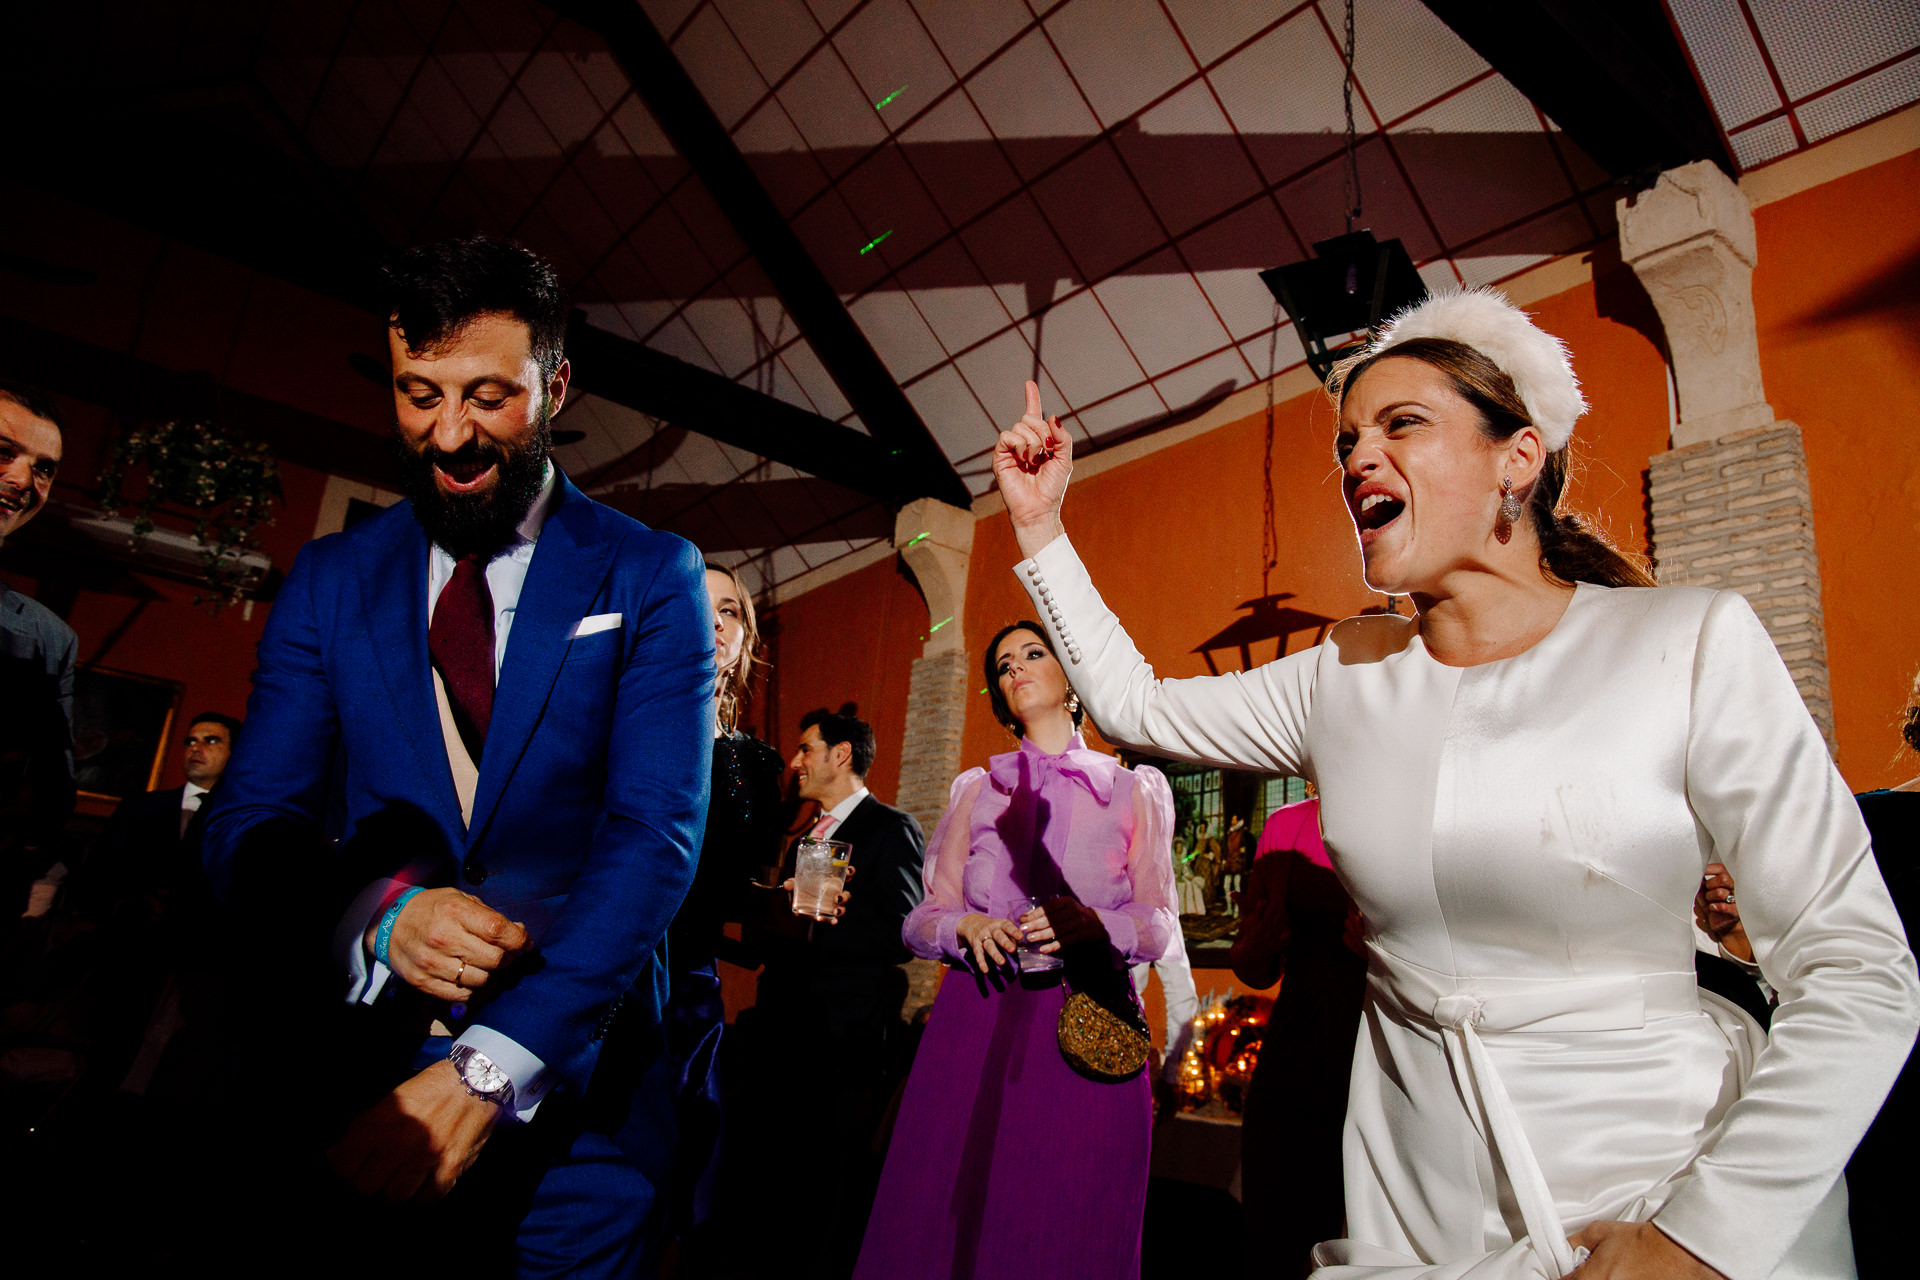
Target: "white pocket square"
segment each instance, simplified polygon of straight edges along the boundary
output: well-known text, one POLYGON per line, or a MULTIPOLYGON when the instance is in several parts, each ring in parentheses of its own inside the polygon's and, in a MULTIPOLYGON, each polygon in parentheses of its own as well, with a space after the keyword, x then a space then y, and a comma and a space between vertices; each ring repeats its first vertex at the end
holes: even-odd
POLYGON ((618 628, 622 621, 623 615, 618 612, 584 617, 576 625, 570 634, 569 639, 575 639, 600 632, 618 628))

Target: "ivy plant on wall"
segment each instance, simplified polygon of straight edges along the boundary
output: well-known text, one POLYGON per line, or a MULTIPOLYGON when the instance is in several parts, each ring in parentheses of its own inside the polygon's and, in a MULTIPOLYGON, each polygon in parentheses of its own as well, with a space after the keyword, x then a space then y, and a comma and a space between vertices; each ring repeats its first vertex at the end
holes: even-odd
POLYGON ((265 444, 236 440, 204 420, 178 419, 155 424, 144 424, 113 438, 101 478, 99 501, 109 511, 133 508, 131 545, 135 546, 156 527, 151 515, 162 507, 183 508, 192 518, 215 608, 243 598, 245 570, 240 555, 258 548, 258 529, 271 523, 271 506, 283 496, 276 463, 265 444), (144 468, 146 483, 139 497, 131 501, 124 497, 130 472, 144 468))

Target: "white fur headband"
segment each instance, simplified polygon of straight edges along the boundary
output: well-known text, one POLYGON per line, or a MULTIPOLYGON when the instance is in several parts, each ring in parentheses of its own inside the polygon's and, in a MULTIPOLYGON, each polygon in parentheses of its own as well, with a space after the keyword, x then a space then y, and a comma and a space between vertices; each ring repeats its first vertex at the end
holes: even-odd
POLYGON ((1460 342, 1479 351, 1509 376, 1550 452, 1566 447, 1577 420, 1587 409, 1564 342, 1535 326, 1526 314, 1489 287, 1438 294, 1397 314, 1366 349, 1367 356, 1376 356, 1412 338, 1441 338, 1460 342))

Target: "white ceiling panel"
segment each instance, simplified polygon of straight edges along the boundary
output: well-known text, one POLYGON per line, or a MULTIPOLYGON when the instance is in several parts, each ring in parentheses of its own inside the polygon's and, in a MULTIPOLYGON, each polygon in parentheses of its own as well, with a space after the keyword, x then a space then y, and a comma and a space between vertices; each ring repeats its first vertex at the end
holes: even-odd
POLYGON ((1234 47, 1246 41, 1286 11, 1284 6, 1248 3, 1244 0, 1168 0, 1168 7, 1194 57, 1203 65, 1211 64, 1234 47))
POLYGON ((1074 141, 1095 135, 1101 127, 1042 32, 1036 29, 975 74, 968 86, 969 97, 998 138, 1003 139, 1021 176, 1031 178, 1072 151, 1074 141))
POLYGON ((1144 379, 1145 374, 1089 289, 1049 309, 1038 321, 1039 329, 1035 342, 1043 363, 1070 402, 1077 406, 1100 400, 1144 379))
POLYGON ((1831 91, 1801 106, 1797 113, 1810 143, 1819 141, 1859 124, 1920 100, 1920 56, 1910 56, 1902 61, 1831 91))
POLYGON ((850 310, 861 329, 896 379, 905 382, 945 359, 946 353, 907 295, 893 290, 880 290, 865 295, 853 302, 850 310))
POLYGON ((1198 69, 1156 0, 1071 0, 1046 16, 1045 25, 1076 83, 1103 124, 1110 128, 1196 74, 1198 69))
MULTIPOLYGON (((1390 123, 1489 70, 1488 65, 1419 0, 1358 0, 1356 6, 1355 79, 1376 117, 1390 123)), ((1343 36, 1344 12, 1341 4, 1320 0, 1320 7, 1335 36, 1343 36)))
POLYGON ((799 63, 822 39, 823 33, 803 0, 713 0, 732 32, 767 83, 776 83, 799 63))
POLYGON ((871 0, 836 33, 833 41, 883 125, 894 130, 924 109, 955 83, 945 59, 905 0, 871 0))
POLYGON ((1796 101, 1920 47, 1920 6, 1909 0, 1829 0, 1815 5, 1802 0, 1746 0, 1789 98, 1796 101))
POLYGON ((1022 0, 913 0, 913 6, 919 18, 939 46, 957 74, 965 76, 1034 21, 1022 0))
MULTIPOLYGON (((1309 9, 1209 71, 1208 76, 1235 127, 1245 136, 1257 162, 1270 181, 1281 181, 1340 149, 1344 123, 1341 89, 1344 67, 1316 14, 1309 9), (1286 92, 1275 92, 1278 85, 1287 85, 1286 92)), ((1357 128, 1370 130, 1371 121, 1356 117, 1357 128)))
POLYGON ((1229 345, 1230 338, 1195 278, 1181 269, 1178 260, 1170 252, 1143 265, 1141 273, 1112 276, 1094 288, 1127 345, 1149 376, 1156 375, 1192 359, 1195 353, 1229 345))
POLYGON ((767 84, 717 10, 707 5, 691 18, 671 47, 724 127, 731 129, 766 95, 767 84))
POLYGON ((1079 424, 1089 437, 1097 442, 1103 437, 1138 428, 1165 416, 1168 411, 1158 394, 1150 387, 1139 387, 1078 412, 1075 416, 1079 424))
POLYGON ((938 442, 951 458, 964 458, 992 446, 999 433, 953 365, 945 363, 927 376, 904 387, 906 394, 938 442))
POLYGON ((1253 370, 1238 350, 1231 348, 1155 379, 1154 386, 1170 409, 1175 413, 1198 405, 1212 402, 1256 380, 1253 370))
POLYGON ((865 151, 885 140, 887 130, 834 49, 822 46, 780 89, 779 96, 801 133, 830 174, 836 177, 854 164, 865 151))

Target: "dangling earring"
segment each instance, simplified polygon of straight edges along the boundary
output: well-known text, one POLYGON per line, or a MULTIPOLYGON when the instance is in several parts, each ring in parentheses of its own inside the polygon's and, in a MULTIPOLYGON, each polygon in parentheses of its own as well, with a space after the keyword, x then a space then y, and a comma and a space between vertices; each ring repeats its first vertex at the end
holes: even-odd
POLYGON ((1070 717, 1079 714, 1081 704, 1076 692, 1069 689, 1064 706, 1070 717))
POLYGON ((1502 496, 1495 528, 1495 537, 1503 546, 1509 542, 1512 536, 1514 526, 1524 515, 1520 499, 1514 495, 1511 477, 1503 477, 1501 489, 1502 496))

